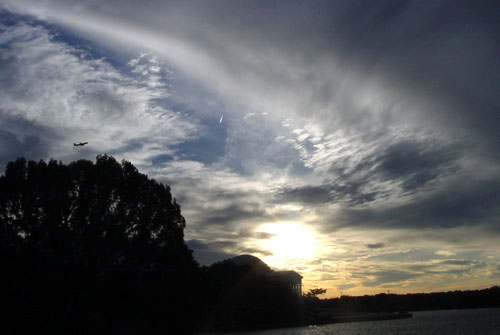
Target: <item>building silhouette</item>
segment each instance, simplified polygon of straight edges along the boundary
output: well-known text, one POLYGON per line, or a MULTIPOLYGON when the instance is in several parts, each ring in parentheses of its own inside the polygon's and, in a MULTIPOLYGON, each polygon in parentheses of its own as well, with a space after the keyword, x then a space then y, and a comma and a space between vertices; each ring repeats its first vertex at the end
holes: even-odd
POLYGON ((271 270, 266 276, 270 283, 275 283, 284 284, 288 286, 297 296, 302 297, 302 276, 294 271, 275 271, 271 270))
POLYGON ((266 279, 269 285, 283 285, 289 287, 291 291, 299 297, 303 296, 302 295, 302 276, 298 273, 294 271, 289 270, 285 271, 277 271, 273 270, 265 263, 257 257, 250 255, 239 255, 229 260, 235 265, 238 266, 243 266, 250 267, 254 273, 259 273, 263 275, 266 279))

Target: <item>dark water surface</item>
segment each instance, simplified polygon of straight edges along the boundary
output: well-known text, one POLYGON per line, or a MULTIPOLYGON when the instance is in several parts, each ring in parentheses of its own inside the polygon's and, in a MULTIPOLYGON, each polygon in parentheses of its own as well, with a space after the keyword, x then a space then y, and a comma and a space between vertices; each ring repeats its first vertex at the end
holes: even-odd
POLYGON ((406 319, 364 322, 332 324, 327 325, 292 328, 253 332, 242 332, 236 334, 245 335, 354 335, 365 335, 369 334, 378 335, 394 335, 398 334, 419 335, 500 335, 500 308, 493 309, 479 309, 457 310, 431 311, 412 312, 413 318, 406 319))

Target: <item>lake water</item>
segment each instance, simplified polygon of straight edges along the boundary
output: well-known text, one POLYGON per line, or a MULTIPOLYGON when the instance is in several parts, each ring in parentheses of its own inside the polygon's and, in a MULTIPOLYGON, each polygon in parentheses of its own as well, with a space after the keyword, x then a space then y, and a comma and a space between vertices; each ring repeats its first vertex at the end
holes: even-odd
POLYGON ((472 335, 500 335, 500 308, 493 309, 478 309, 412 312, 413 318, 405 319, 365 322, 331 324, 327 325, 292 328, 253 332, 242 332, 237 334, 242 335, 357 335, 472 335))

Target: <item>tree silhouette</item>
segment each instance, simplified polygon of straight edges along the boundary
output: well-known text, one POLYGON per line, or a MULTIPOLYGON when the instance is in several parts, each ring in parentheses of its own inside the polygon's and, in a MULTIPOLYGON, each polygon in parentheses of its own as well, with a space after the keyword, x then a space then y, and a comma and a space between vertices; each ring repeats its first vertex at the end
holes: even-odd
MULTIPOLYGON (((4 175, 0 177, 0 264, 7 274, 0 279, 2 304, 12 313, 5 316, 13 327, 30 327, 36 329, 42 325, 56 328, 73 327, 77 324, 95 327, 110 326, 113 319, 122 319, 133 316, 165 321, 170 329, 186 331, 183 317, 189 312, 195 318, 196 294, 198 266, 183 239, 184 220, 179 206, 172 197, 169 187, 155 181, 140 173, 131 163, 124 161, 120 164, 110 156, 97 156, 96 162, 81 160, 66 165, 55 160, 35 162, 20 158, 8 164, 4 175)), ((153 328, 151 320, 147 323, 153 328)))
POLYGON ((309 298, 316 297, 325 293, 326 293, 327 290, 322 288, 312 288, 314 289, 310 289, 305 295, 305 297, 309 298))

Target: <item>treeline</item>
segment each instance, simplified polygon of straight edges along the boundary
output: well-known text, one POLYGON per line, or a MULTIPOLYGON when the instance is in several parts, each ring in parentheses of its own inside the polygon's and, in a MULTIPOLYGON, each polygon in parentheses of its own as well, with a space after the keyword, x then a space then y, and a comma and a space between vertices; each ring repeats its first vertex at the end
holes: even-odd
POLYGON ((325 299, 310 298, 306 300, 306 304, 313 316, 315 310, 322 309, 327 309, 336 314, 369 313, 378 312, 390 312, 451 309, 479 308, 500 307, 500 286, 495 286, 487 289, 477 290, 455 291, 431 293, 395 294, 387 294, 383 293, 371 296, 367 295, 363 296, 349 296, 345 295, 339 298, 325 299))

